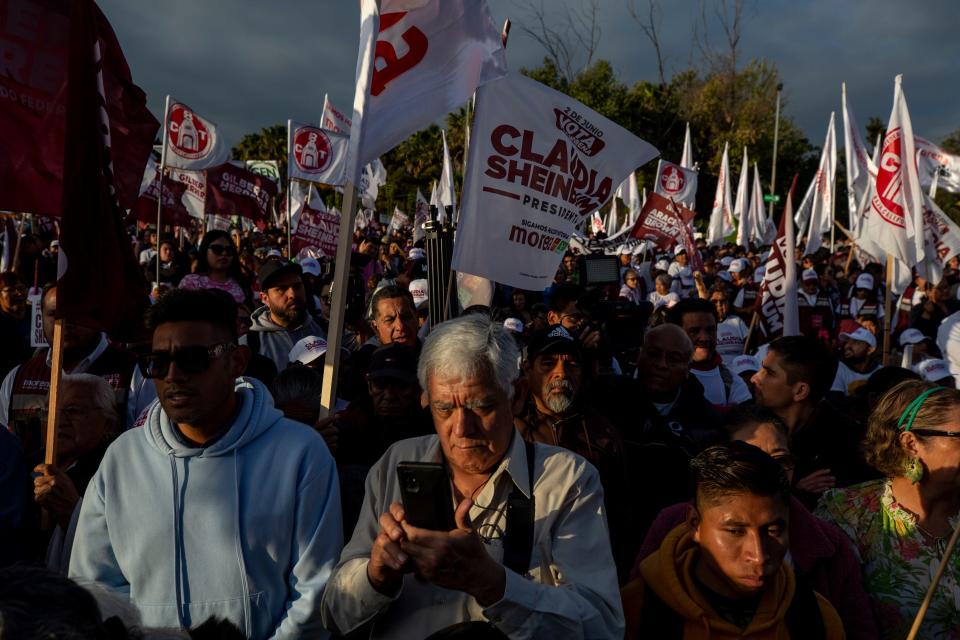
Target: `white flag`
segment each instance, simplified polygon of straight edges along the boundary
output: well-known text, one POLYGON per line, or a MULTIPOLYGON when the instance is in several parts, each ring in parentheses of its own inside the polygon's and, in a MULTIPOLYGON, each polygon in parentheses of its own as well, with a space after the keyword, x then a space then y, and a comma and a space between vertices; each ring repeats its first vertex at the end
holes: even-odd
POLYGON ((897 75, 895 81, 894 101, 877 168, 878 172, 875 186, 871 191, 870 208, 866 210, 863 225, 864 234, 885 252, 907 266, 919 265, 924 259, 923 208, 923 194, 918 175, 913 130, 901 82, 903 76, 897 75))
POLYGON ((323 112, 321 120, 321 127, 326 130, 338 133, 349 135, 352 125, 351 121, 342 111, 338 109, 330 102, 327 94, 325 94, 324 101, 323 112))
POLYGON ((950 154, 931 142, 921 137, 915 137, 915 142, 919 157, 919 174, 921 186, 928 187, 933 183, 935 174, 937 177, 937 188, 941 188, 955 193, 960 192, 960 156, 950 154))
POLYGON ((695 169, 692 156, 692 149, 690 129, 689 122, 687 122, 680 166, 686 169, 695 169))
POLYGON ((960 227, 949 218, 936 204, 931 197, 923 194, 924 205, 923 212, 924 223, 925 261, 921 264, 917 265, 917 269, 921 276, 932 282, 939 282, 943 277, 944 269, 951 258, 960 254, 960 227))
MULTIPOLYGON (((738 220, 742 220, 750 205, 750 192, 751 186, 749 180, 749 172, 747 148, 745 145, 743 152, 742 166, 735 198, 734 200, 733 217, 738 220)), ((740 244, 739 239, 740 235, 738 232, 738 244, 740 244)))
POLYGON ((457 205, 453 173, 451 160, 444 130, 441 130, 443 146, 442 170, 438 187, 438 195, 440 204, 444 207, 450 207, 453 216, 456 217, 456 207, 457 205))
POLYGON ((506 61, 499 30, 494 26, 485 0, 384 0, 379 11, 375 0, 361 0, 361 32, 352 120, 350 157, 347 178, 356 183, 359 167, 384 153, 411 134, 459 107, 473 94, 477 87, 506 74, 506 61))
POLYGON ((431 194, 429 202, 429 205, 437 210, 437 221, 442 225, 446 220, 446 216, 445 209, 441 203, 437 184, 435 181, 432 186, 431 194))
MULTIPOLYGON (((754 185, 749 182, 749 169, 745 164, 741 172, 735 207, 742 206, 737 231, 736 243, 749 251, 750 242, 755 240, 758 233, 758 222, 755 208, 756 197, 751 193, 755 191, 754 185)), ((744 161, 747 157, 747 150, 745 146, 744 151, 744 161)), ((757 178, 756 165, 755 166, 755 179, 757 178)))
POLYGON ((725 238, 734 232, 730 188, 728 144, 725 144, 714 202, 709 224, 707 241, 711 245, 718 245, 723 243, 725 238))
POLYGON ((288 152, 288 178, 330 185, 342 185, 349 138, 344 135, 312 125, 288 121, 289 138, 291 142, 288 152))
POLYGON ((201 170, 224 164, 229 160, 230 149, 221 138, 214 123, 200 116, 183 103, 173 100, 167 97, 168 110, 166 117, 167 129, 164 137, 163 158, 164 166, 192 170, 201 170))
POLYGON ((778 232, 766 263, 764 278, 759 295, 760 299, 759 321, 766 336, 781 335, 787 336, 799 334, 799 319, 797 299, 797 285, 792 200, 793 186, 788 193, 785 208, 781 218, 778 232))
POLYGON ((425 237, 424 225, 429 218, 429 203, 418 188, 416 198, 416 208, 414 222, 413 239, 415 243, 425 237))
POLYGON ((637 181, 635 172, 631 172, 629 176, 618 186, 615 196, 620 198, 627 206, 628 210, 627 220, 629 225, 632 226, 642 206, 641 204, 637 181))
POLYGON ((822 236, 830 231, 833 221, 834 210, 833 205, 836 165, 835 113, 832 111, 818 169, 801 205, 796 215, 797 228, 802 230, 807 224, 807 242, 804 253, 808 255, 817 251, 822 243, 822 236))
POLYGON ((695 198, 697 182, 697 172, 660 159, 659 161, 654 190, 658 194, 682 204, 692 202, 695 198))
POLYGON ((397 207, 395 206, 387 231, 388 235, 393 234, 400 230, 409 220, 408 216, 397 207))
POLYGON ((757 163, 754 163, 754 171, 753 192, 749 212, 749 216, 752 222, 752 232, 751 239, 755 241, 760 245, 771 244, 774 242, 777 232, 776 226, 767 218, 766 209, 763 198, 763 192, 757 163))
POLYGON ((585 218, 608 202, 619 183, 638 167, 657 155, 657 149, 575 100, 518 73, 513 73, 481 87, 477 94, 477 106, 461 204, 461 217, 453 258, 453 268, 526 290, 541 290, 550 284, 573 232, 582 226, 585 218))
POLYGON ((867 151, 859 130, 859 126, 847 99, 845 83, 842 83, 842 101, 844 128, 845 162, 847 174, 848 213, 851 232, 859 233, 861 204, 865 201, 865 195, 869 189, 871 174, 876 175, 876 169, 867 151))

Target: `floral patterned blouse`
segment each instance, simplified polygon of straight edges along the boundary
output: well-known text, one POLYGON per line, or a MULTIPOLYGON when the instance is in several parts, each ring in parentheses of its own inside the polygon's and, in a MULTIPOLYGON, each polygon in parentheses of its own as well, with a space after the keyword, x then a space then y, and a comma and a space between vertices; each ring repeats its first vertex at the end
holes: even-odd
POLYGON ((215 281, 205 274, 187 274, 180 282, 179 288, 189 289, 193 290, 200 289, 219 289, 225 291, 231 295, 238 304, 242 304, 246 299, 246 295, 243 288, 232 277, 223 283, 215 281))
MULTIPOLYGON (((871 601, 882 639, 901 640, 906 637, 944 553, 948 539, 929 540, 917 527, 915 516, 900 506, 894 497, 890 480, 876 480, 847 488, 827 491, 820 501, 814 514, 837 524, 851 540, 860 557, 864 573, 864 584, 871 601)), ((960 555, 956 552, 942 578, 920 630, 919 637, 941 640, 960 640, 960 555)), ((955 528, 960 518, 960 513, 950 521, 955 528)))

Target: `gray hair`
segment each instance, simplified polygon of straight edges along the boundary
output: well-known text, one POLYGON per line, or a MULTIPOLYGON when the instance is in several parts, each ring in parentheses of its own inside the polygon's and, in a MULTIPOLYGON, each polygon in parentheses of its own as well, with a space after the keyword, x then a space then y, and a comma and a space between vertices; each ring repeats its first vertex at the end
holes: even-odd
POLYGON ((656 276, 656 282, 659 282, 668 288, 672 285, 673 280, 671 276, 665 273, 656 276))
POLYGON ((309 367, 297 364, 289 366, 277 375, 270 386, 270 391, 273 396, 275 406, 281 408, 292 402, 313 399, 319 400, 321 394, 323 377, 320 373, 309 367))
POLYGON ((115 392, 109 383, 102 377, 86 373, 77 374, 62 374, 60 386, 75 385, 85 386, 89 388, 95 404, 101 411, 104 416, 115 424, 119 424, 119 413, 117 405, 115 392))
POLYGON ((514 339, 499 322, 495 322, 483 314, 471 314, 445 322, 433 328, 426 340, 419 359, 417 372, 420 385, 425 392, 429 391, 429 378, 436 373, 453 377, 470 378, 480 375, 491 375, 498 388, 512 398, 514 382, 518 374, 519 350, 514 339))

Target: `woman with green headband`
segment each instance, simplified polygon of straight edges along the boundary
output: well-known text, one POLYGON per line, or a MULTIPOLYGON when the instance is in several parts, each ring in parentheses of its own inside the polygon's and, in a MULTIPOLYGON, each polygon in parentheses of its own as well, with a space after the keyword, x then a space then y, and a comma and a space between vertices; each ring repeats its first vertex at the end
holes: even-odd
MULTIPOLYGON (((837 524, 850 538, 859 553, 864 573, 864 580, 883 639, 905 639, 955 527, 960 523, 960 391, 914 380, 899 383, 879 400, 871 413, 864 446, 866 460, 887 478, 824 493, 815 514, 837 524)), ((960 554, 954 554, 936 591, 919 633, 921 638, 960 638, 960 554)))

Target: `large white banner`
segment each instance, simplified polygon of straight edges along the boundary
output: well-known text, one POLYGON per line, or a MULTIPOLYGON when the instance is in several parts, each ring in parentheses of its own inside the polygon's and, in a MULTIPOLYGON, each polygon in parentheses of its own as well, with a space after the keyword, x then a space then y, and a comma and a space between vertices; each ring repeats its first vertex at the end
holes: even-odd
POLYGON ((817 251, 822 243, 822 236, 830 232, 833 223, 834 207, 833 203, 836 167, 835 115, 832 111, 818 169, 811 185, 795 216, 796 223, 801 235, 806 226, 807 242, 804 253, 811 254, 817 251))
POLYGON ((960 227, 949 218, 936 204, 931 198, 924 194, 923 198, 924 202, 923 214, 924 224, 925 259, 922 265, 917 265, 918 271, 923 277, 932 282, 938 282, 942 279, 945 266, 951 258, 960 254, 960 227))
POLYGON ((915 137, 916 148, 918 152, 919 174, 921 186, 928 188, 933 181, 933 177, 939 172, 937 188, 960 193, 960 156, 950 154, 931 142, 921 137, 915 137))
POLYGON ((697 184, 697 172, 691 169, 686 169, 676 164, 660 159, 656 177, 654 192, 680 203, 692 203, 695 199, 697 184))
POLYGON ((356 90, 352 119, 350 161, 347 178, 355 182, 360 167, 388 151, 413 132, 426 126, 465 103, 479 86, 506 73, 506 61, 499 30, 494 24, 484 0, 383 0, 379 11, 374 0, 361 0, 361 34, 356 79, 356 90))
POLYGON ((462 198, 460 224, 454 249, 453 268, 526 290, 540 290, 550 285, 572 233, 582 226, 584 219, 608 202, 618 184, 631 172, 659 154, 654 147, 575 100, 516 72, 481 87, 477 95, 476 113, 462 198))
POLYGON ((710 245, 718 245, 723 243, 725 238, 734 232, 730 186, 728 142, 724 149, 715 197, 709 223, 707 240, 710 245))
POLYGON ((229 159, 230 149, 218 134, 216 124, 202 117, 183 103, 168 98, 169 108, 166 119, 167 126, 164 138, 164 166, 192 170, 202 170, 226 163, 229 159))
POLYGON ((337 133, 312 125, 288 121, 291 143, 288 152, 288 174, 290 178, 331 185, 340 185, 343 181, 349 136, 337 133))

